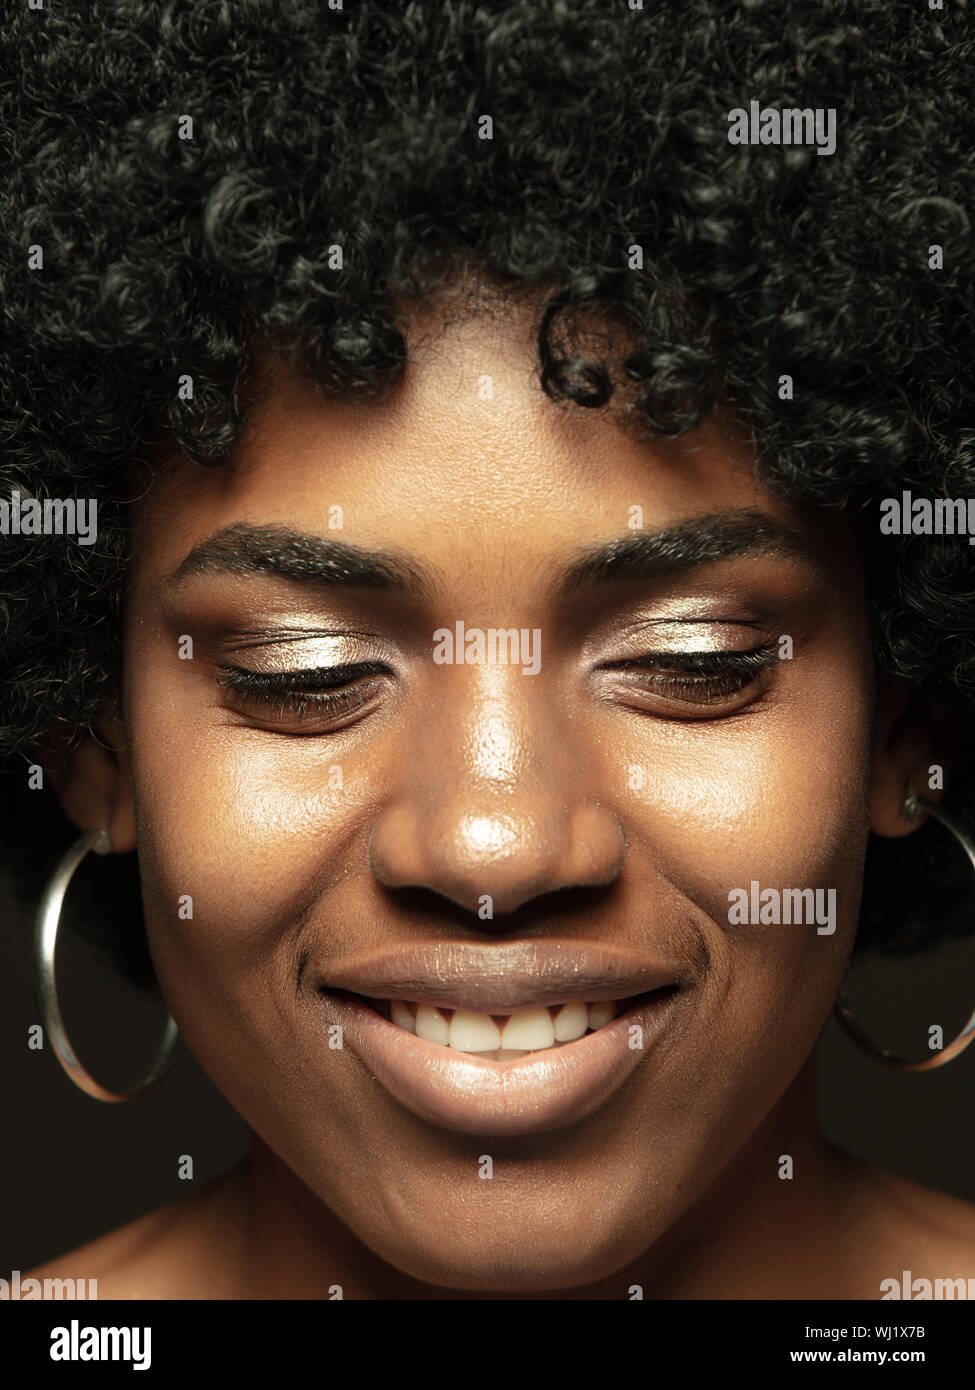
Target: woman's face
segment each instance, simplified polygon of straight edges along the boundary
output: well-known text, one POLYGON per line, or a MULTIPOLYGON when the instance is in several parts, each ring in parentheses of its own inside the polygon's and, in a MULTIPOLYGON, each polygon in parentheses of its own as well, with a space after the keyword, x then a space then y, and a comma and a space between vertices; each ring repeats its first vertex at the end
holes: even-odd
MULTIPOLYGON (((746 450, 711 427, 685 442, 637 442, 602 412, 552 404, 538 387, 530 316, 515 308, 409 333, 410 363, 401 385, 381 404, 331 402, 279 366, 232 463, 211 471, 185 462, 134 509, 124 695, 148 931, 159 978, 174 1018, 205 1071, 268 1147, 381 1258, 422 1281, 465 1289, 567 1289, 614 1273, 659 1239, 728 1165, 795 1080, 830 1011, 854 935, 867 830, 872 673, 860 575, 848 535, 774 499, 756 485, 746 450), (653 992, 606 1029, 546 1049, 546 1006, 625 999, 653 992), (424 1030, 436 1029, 438 1004, 450 1044, 419 1038, 336 989, 424 1005, 424 1030), (820 912, 795 925, 751 920, 754 891, 811 890, 820 912), (487 1017, 519 1020, 528 1056, 495 1061, 466 1052, 498 1045, 487 1017), (329 702, 321 668, 364 665, 329 702), (507 663, 489 633, 517 629, 507 663)), ((570 1008, 560 1017, 570 1033, 590 1017, 570 1008)))

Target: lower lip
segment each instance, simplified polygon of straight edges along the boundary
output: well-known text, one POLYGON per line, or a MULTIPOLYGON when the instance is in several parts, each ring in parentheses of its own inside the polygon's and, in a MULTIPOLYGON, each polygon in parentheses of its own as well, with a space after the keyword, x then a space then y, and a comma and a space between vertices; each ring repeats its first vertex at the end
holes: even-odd
POLYGON ((484 1135, 519 1135, 555 1130, 586 1118, 610 1098, 644 1060, 663 1028, 679 991, 661 991, 646 997, 607 1025, 571 1043, 501 1063, 426 1041, 391 1023, 357 996, 327 992, 324 996, 351 1049, 392 1096, 414 1114, 447 1129, 484 1135), (630 1027, 641 1026, 643 1047, 630 1047, 630 1027))

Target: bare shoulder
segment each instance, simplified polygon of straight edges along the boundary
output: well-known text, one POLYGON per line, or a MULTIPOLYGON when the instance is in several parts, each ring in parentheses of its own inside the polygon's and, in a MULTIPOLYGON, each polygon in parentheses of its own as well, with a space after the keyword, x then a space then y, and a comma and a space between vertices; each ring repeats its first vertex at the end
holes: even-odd
POLYGON ((869 1179, 882 1199, 889 1205, 892 1214, 907 1227, 912 1228, 934 1248, 951 1248, 967 1253, 975 1262, 975 1204, 922 1185, 877 1168, 868 1168, 869 1179))
POLYGON ((863 1234, 864 1243, 874 1250, 878 1266, 884 1267, 884 1277, 902 1278, 904 1271, 926 1280, 970 1280, 975 1290, 975 1204, 927 1187, 847 1155, 841 1155, 839 1165, 845 1177, 847 1199, 854 1214, 849 1225, 863 1234))
POLYGON ((21 1279, 74 1281, 75 1288, 84 1279, 90 1296, 100 1299, 202 1299, 227 1297, 228 1244, 233 1246, 234 1213, 242 1180, 238 1169, 196 1192, 175 1200, 28 1271, 21 1279))

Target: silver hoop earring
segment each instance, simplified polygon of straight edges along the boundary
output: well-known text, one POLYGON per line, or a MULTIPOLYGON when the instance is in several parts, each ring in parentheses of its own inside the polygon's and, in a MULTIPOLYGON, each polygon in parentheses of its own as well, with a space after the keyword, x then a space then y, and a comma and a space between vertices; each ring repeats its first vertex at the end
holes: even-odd
MULTIPOLYGON (((944 1065, 962 1053, 975 1038, 975 1010, 959 1033, 950 1044, 927 1059, 916 1061, 901 1058, 875 1045, 856 1020, 841 993, 834 1010, 837 1019, 849 1036, 871 1057, 895 1069, 918 1072, 932 1070, 944 1065)), ((952 833, 961 845, 975 870, 975 843, 961 823, 954 816, 926 798, 911 796, 905 800, 902 811, 906 819, 913 820, 925 811, 942 824, 952 833)))
POLYGON ((112 849, 110 835, 103 829, 82 834, 60 860, 44 890, 35 921, 34 948, 34 995, 45 1033, 61 1066, 74 1084, 91 1096, 101 1101, 118 1102, 132 1099, 153 1087, 165 1076, 174 1061, 179 1041, 178 1027, 168 1014, 161 1046, 151 1070, 130 1090, 117 1093, 102 1087, 82 1065, 71 1046, 64 1025, 57 996, 55 976, 55 952, 63 900, 73 874, 89 850, 105 855, 112 849))

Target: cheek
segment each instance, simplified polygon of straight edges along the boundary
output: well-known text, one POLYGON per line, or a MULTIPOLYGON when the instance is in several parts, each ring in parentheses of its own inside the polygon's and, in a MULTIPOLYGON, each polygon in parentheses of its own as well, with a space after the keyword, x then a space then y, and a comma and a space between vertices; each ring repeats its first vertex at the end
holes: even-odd
POLYGON ((213 1001, 246 992, 266 998, 288 989, 293 994, 298 951, 288 947, 310 911, 325 898, 356 858, 364 865, 366 848, 356 843, 370 821, 370 798, 384 780, 375 773, 380 754, 347 738, 340 747, 316 738, 286 740, 248 729, 216 726, 207 719, 178 718, 176 701, 171 716, 137 681, 132 689, 130 725, 140 860, 149 937, 161 982, 175 1004, 192 989, 213 1001))
POLYGON ((824 728, 808 720, 748 721, 727 732, 716 723, 701 737, 678 732, 667 746, 629 747, 631 814, 651 859, 686 885, 686 892, 716 920, 728 922, 728 892, 758 880, 763 888, 836 888, 838 920, 851 923, 857 914, 862 853, 868 827, 869 752, 864 711, 851 710, 849 719, 824 728))
POLYGON ((743 1068, 750 1052, 787 1076, 817 1038, 838 990, 858 921, 864 856, 869 826, 869 686, 852 670, 802 704, 782 698, 740 720, 716 721, 707 725, 647 725, 613 753, 627 768, 626 800, 616 798, 632 858, 647 865, 647 901, 666 903, 676 893, 690 913, 710 961, 700 1003, 707 1020, 701 1059, 723 1071, 732 1054, 743 1068), (753 883, 760 907, 762 890, 807 890, 801 923, 753 918, 753 883), (737 908, 742 889, 748 896, 744 923, 737 908))
MULTIPOLYGON (((269 1137, 304 1131, 309 1077, 317 1077, 311 1062, 296 1071, 295 1001, 300 954, 299 936, 308 920, 365 851, 356 841, 372 818, 365 791, 383 779, 365 775, 364 760, 346 752, 336 756, 316 739, 287 743, 242 730, 217 730, 202 723, 169 738, 154 724, 154 737, 134 760, 140 861, 149 941, 159 983, 187 1045, 217 1087, 257 1131, 269 1137), (192 919, 185 914, 186 899, 192 900, 192 919)), ((356 1072, 342 1054, 326 1053, 326 1066, 317 1080, 336 1102, 348 1105, 350 1123, 355 1119, 356 1072)))

